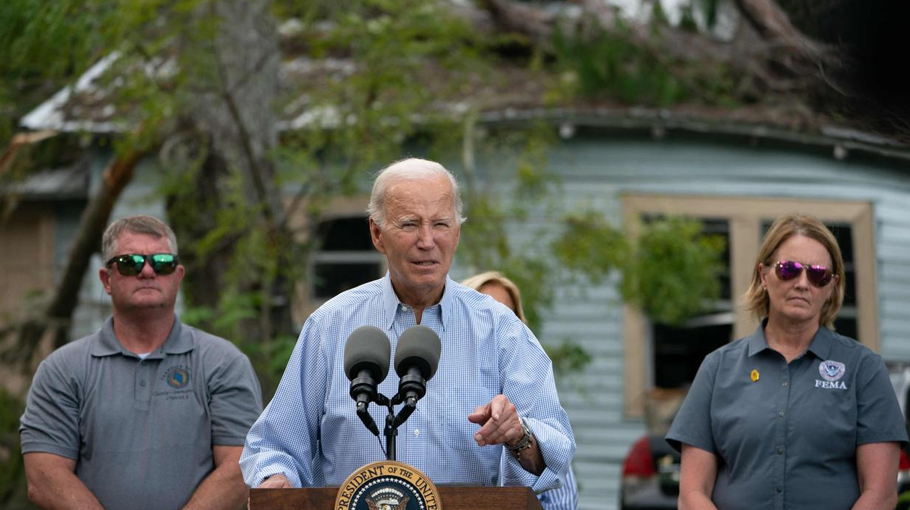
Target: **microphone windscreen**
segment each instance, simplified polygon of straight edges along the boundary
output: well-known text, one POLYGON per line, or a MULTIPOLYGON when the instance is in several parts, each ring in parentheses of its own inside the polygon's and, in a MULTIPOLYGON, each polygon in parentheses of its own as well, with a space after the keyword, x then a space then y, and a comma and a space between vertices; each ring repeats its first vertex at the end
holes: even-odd
POLYGON ((420 369, 425 380, 429 381, 435 374, 438 367, 441 351, 441 342, 438 336, 433 330, 425 326, 417 325, 409 328, 402 333, 398 341, 395 356, 395 366, 396 372, 400 377, 405 375, 409 367, 416 366, 420 369))
POLYGON ((346 341, 344 355, 344 369, 348 378, 352 380, 356 378, 360 370, 370 370, 373 374, 377 384, 383 381, 388 373, 391 354, 391 347, 388 337, 381 329, 371 326, 361 326, 353 331, 346 341))

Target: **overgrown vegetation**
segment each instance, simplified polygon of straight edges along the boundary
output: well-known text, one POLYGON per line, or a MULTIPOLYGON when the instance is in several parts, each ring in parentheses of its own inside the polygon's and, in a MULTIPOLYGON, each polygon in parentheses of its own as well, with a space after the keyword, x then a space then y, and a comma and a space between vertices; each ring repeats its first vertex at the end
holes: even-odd
MULTIPOLYGON (((615 275, 623 301, 641 308, 653 321, 676 325, 710 308, 719 296, 720 288, 718 279, 723 269, 724 240, 720 237, 703 234, 701 221, 676 217, 656 218, 641 224, 636 237, 616 226, 614 218, 607 218, 602 212, 590 209, 579 211, 567 208, 558 177, 549 170, 547 148, 554 140, 551 128, 538 124, 523 132, 498 134, 488 141, 496 152, 497 169, 490 171, 483 182, 470 173, 467 208, 469 219, 463 229, 459 258, 471 271, 499 270, 515 282, 522 291, 524 310, 532 330, 540 333, 542 318, 552 306, 557 289, 570 287, 578 289, 602 284, 615 275), (529 212, 549 220, 530 227, 529 212)), ((590 355, 571 338, 543 338, 542 342, 560 375, 581 371, 590 361, 590 355)))
MULTIPOLYGON (((552 37, 557 72, 561 73, 560 89, 554 96, 570 99, 618 101, 625 104, 662 108, 688 102, 732 108, 750 99, 734 74, 723 65, 702 65, 679 61, 660 51, 660 33, 655 30, 649 34, 655 44, 648 46, 636 41, 629 29, 621 20, 608 31, 594 21, 584 24, 586 30, 574 32, 570 35, 557 26, 552 37)), ((658 8, 652 22, 655 26, 667 23, 658 8)))
POLYGON ((0 388, 0 502, 5 510, 23 510, 36 508, 28 503, 24 481, 24 466, 21 453, 18 429, 19 425, 19 418, 24 410, 24 404, 19 398, 12 396, 0 388))

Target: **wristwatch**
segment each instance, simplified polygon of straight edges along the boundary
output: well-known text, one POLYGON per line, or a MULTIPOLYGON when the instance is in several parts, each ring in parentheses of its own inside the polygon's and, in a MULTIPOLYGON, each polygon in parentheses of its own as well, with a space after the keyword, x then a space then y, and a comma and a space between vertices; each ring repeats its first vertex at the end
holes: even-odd
POLYGON ((509 451, 513 454, 516 459, 519 459, 522 451, 531 447, 531 442, 532 434, 525 418, 520 416, 519 420, 523 431, 523 435, 517 443, 513 445, 505 444, 509 451))

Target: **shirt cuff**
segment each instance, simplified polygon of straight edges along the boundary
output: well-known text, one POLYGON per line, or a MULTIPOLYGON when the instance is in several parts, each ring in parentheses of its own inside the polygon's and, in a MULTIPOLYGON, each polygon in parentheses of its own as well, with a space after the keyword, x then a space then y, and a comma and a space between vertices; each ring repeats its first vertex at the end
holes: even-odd
MULTIPOLYGON (((544 471, 536 479, 531 487, 535 492, 539 493, 543 491, 562 487, 566 475, 569 469, 575 450, 575 443, 564 434, 533 418, 526 418, 526 422, 535 438, 546 466, 544 471)), ((517 464, 517 459, 510 455, 517 464)))

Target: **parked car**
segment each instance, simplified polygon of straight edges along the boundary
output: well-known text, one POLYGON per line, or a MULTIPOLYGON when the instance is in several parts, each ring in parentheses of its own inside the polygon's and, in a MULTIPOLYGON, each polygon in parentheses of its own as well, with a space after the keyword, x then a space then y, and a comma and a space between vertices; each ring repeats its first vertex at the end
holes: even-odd
POLYGON ((655 510, 676 509, 679 490, 679 475, 680 455, 664 439, 664 435, 645 435, 632 445, 623 463, 620 497, 620 510, 655 510))

